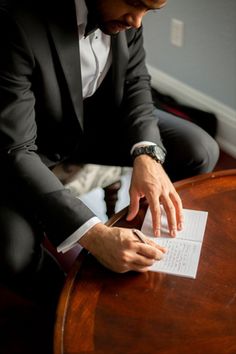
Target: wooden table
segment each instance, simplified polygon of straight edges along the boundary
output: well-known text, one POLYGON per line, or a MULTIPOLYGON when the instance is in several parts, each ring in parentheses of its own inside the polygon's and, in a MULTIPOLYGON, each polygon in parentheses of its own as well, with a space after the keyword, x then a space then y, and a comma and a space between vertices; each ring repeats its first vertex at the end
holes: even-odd
MULTIPOLYGON (((236 170, 229 170, 192 178, 175 184, 178 191, 184 203, 184 207, 197 210, 207 210, 209 214, 201 254, 198 271, 196 279, 192 279, 151 272, 141 274, 133 272, 122 274, 116 274, 104 268, 90 255, 85 252, 81 253, 65 284, 58 307, 54 341, 54 354, 191 354, 236 354, 236 170)), ((110 220, 110 224, 120 225, 130 227, 141 227, 146 208, 145 204, 134 222, 130 223, 125 222, 124 218, 126 210, 121 211, 110 220)))

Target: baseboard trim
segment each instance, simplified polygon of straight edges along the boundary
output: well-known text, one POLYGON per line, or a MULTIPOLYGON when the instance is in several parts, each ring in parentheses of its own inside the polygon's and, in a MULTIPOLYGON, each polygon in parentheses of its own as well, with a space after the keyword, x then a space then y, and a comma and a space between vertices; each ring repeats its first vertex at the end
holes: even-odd
POLYGON ((222 149, 223 150, 235 158, 236 158, 236 110, 233 109, 205 94, 189 86, 178 80, 155 68, 149 65, 148 66, 148 70, 151 76, 152 80, 152 86, 162 92, 171 95, 178 100, 184 104, 187 104, 207 111, 212 112, 217 116, 218 126, 216 139, 222 149))

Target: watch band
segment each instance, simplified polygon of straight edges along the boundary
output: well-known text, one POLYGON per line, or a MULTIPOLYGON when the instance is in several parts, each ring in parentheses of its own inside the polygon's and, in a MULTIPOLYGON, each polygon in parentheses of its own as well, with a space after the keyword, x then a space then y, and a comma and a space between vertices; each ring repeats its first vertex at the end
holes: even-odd
POLYGON ((166 153, 163 149, 156 145, 149 145, 147 146, 143 146, 135 148, 132 154, 133 159, 137 158, 136 157, 141 155, 144 154, 149 156, 158 162, 162 164, 164 163, 165 159, 166 153))

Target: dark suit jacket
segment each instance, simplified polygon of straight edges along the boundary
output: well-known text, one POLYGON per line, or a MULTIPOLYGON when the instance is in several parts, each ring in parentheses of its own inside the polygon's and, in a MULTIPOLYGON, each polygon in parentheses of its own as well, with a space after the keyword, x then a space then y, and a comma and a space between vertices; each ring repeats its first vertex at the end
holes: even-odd
MULTIPOLYGON (((72 196, 63 186, 48 167, 65 159, 74 151, 83 133, 83 105, 78 38, 74 4, 74 0, 33 0, 0 0, 0 149, 1 171, 5 176, 5 182, 10 181, 16 185, 23 202, 35 209, 46 231, 56 246, 91 217, 93 213, 80 201, 72 196)), ((112 37, 112 48, 113 60, 112 67, 114 99, 118 110, 121 104, 125 107, 126 121, 130 146, 141 140, 157 141, 161 144, 159 133, 156 127, 156 120, 153 116, 153 107, 150 89, 150 79, 144 63, 145 56, 142 40, 142 29, 136 30, 132 29, 112 37)))

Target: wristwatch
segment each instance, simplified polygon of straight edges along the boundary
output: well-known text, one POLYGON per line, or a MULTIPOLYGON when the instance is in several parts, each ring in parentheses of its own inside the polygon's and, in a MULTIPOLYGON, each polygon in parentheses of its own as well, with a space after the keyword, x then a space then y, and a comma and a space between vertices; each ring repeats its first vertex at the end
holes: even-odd
POLYGON ((155 160, 160 163, 163 164, 165 160, 166 153, 163 149, 156 145, 150 145, 146 146, 143 146, 135 148, 132 154, 133 161, 137 156, 144 154, 148 155, 155 160))

